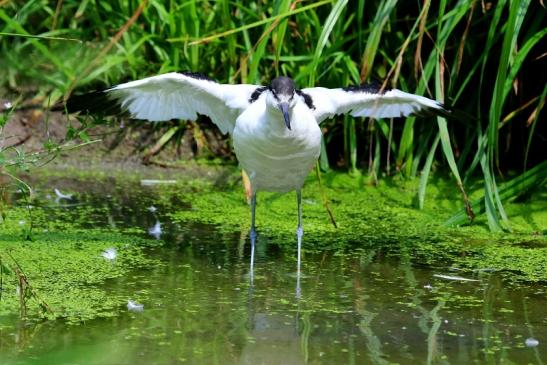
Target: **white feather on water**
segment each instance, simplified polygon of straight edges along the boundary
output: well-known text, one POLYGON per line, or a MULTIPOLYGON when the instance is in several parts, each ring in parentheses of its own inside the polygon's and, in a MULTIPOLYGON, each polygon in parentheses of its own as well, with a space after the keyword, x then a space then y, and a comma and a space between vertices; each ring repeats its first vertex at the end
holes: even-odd
POLYGON ((54 187, 54 191, 58 199, 68 199, 68 200, 72 199, 72 194, 66 194, 62 193, 59 189, 55 188, 54 187))
POLYGON ((142 312, 144 309, 144 305, 141 304, 134 301, 128 300, 127 307, 127 308, 129 311, 138 312, 142 312))
POLYGON ((178 182, 175 180, 168 180, 150 179, 142 179, 140 182, 142 187, 143 186, 150 186, 164 184, 175 184, 178 182))
POLYGON ((117 256, 117 252, 116 248, 109 248, 102 252, 101 256, 107 260, 110 261, 115 260, 117 256))
POLYGON ((480 281, 476 279, 471 279, 459 276, 455 276, 440 274, 435 274, 432 276, 437 277, 443 279, 456 281, 460 281, 475 282, 480 281))
POLYGON ((537 339, 533 338, 527 338, 525 341, 525 345, 528 347, 535 347, 539 345, 539 341, 537 339))

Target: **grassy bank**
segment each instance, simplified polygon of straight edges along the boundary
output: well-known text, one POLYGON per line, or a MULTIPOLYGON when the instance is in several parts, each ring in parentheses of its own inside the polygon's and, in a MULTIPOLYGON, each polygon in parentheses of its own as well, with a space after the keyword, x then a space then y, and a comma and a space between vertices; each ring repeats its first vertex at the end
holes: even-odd
MULTIPOLYGON (((527 169, 546 162, 543 147, 545 128, 540 122, 546 93, 544 63, 540 44, 547 32, 541 25, 546 11, 539 1, 518 1, 480 2, 475 0, 406 2, 389 1, 373 2, 340 0, 309 2, 282 0, 272 2, 187 1, 182 3, 132 0, 82 2, 69 0, 50 3, 34 0, 23 3, 9 2, 0 6, 0 69, 0 82, 15 107, 45 106, 74 91, 90 89, 163 72, 185 70, 199 71, 222 82, 266 83, 276 75, 292 75, 301 87, 312 85, 335 87, 364 82, 374 79, 386 80, 387 85, 438 99, 466 113, 454 121, 418 119, 396 120, 359 120, 341 118, 324 123, 325 141, 321 161, 323 171, 337 166, 352 171, 363 171, 377 181, 384 175, 398 175, 411 179, 421 176, 418 207, 422 207, 431 170, 450 171, 461 191, 470 188, 468 182, 479 176, 484 180, 482 210, 492 231, 510 230, 511 225, 504 203, 544 182, 545 174, 530 174, 527 169), (500 192, 509 174, 515 172, 529 182, 500 192)), ((180 140, 183 131, 191 127, 197 144, 203 143, 201 129, 215 128, 206 122, 202 124, 183 124, 165 127, 165 140, 180 140)), ((87 138, 87 134, 72 131, 71 137, 87 138)), ((9 121, 9 107, 0 126, 9 121)), ((10 156, 12 150, 0 152, 10 156)))

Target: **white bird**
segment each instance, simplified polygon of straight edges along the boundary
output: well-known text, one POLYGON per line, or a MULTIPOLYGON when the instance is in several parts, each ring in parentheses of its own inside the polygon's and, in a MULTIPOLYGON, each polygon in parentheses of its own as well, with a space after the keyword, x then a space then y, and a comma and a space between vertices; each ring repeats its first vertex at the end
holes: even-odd
POLYGON ((231 134, 235 153, 242 167, 249 176, 251 184, 251 270, 253 261, 256 236, 255 219, 256 197, 257 191, 289 192, 295 190, 297 195, 298 215, 297 239, 298 243, 298 274, 300 270, 301 244, 303 235, 301 193, 304 181, 319 157, 322 134, 319 124, 327 118, 346 113, 356 117, 391 118, 429 112, 446 116, 450 113, 437 101, 395 89, 382 89, 376 85, 365 85, 331 89, 320 87, 298 89, 291 78, 282 76, 274 79, 269 86, 220 84, 200 74, 191 72, 179 73, 174 72, 120 84, 108 89, 68 98, 65 106, 56 106, 55 110, 111 115, 126 112, 133 118, 151 121, 165 121, 173 119, 197 120, 197 114, 207 115, 223 132, 231 134))

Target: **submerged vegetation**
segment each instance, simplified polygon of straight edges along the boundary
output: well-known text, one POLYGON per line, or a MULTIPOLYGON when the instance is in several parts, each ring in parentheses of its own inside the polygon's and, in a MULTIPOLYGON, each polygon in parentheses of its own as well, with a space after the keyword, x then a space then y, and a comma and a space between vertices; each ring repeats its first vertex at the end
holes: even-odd
MULTIPOLYGON (((55 201, 43 187, 52 185, 58 177, 41 174, 30 217, 23 198, 5 214, 0 235, 0 316, 7 316, 18 311, 26 318, 64 318, 72 323, 98 317, 111 317, 125 309, 128 300, 143 302, 158 300, 149 297, 147 275, 160 275, 166 263, 154 256, 156 247, 164 245, 162 240, 152 239, 151 227, 161 221, 160 234, 171 244, 163 252, 186 250, 186 246, 202 246, 198 237, 214 230, 217 241, 206 244, 214 246, 227 241, 225 248, 232 247, 239 238, 242 250, 248 250, 249 209, 242 195, 236 168, 223 172, 230 184, 197 179, 187 179, 176 184, 147 188, 139 187, 138 176, 127 176, 113 184, 111 177, 99 177, 92 171, 71 177, 63 170, 64 182, 84 190, 69 199, 55 201), (33 227, 32 240, 26 240, 30 223, 33 227), (118 286, 117 277, 125 283, 118 286)), ((304 191, 304 272, 315 272, 317 263, 310 258, 328 252, 329 256, 373 255, 404 261, 409 265, 458 270, 455 274, 473 277, 485 272, 494 272, 516 283, 547 281, 547 243, 544 223, 547 219, 545 192, 535 192, 525 208, 520 204, 509 204, 506 209, 515 218, 511 221, 513 234, 491 234, 485 218, 479 219, 476 226, 455 229, 443 226, 443 222, 458 203, 457 198, 447 198, 452 183, 436 176, 430 192, 432 199, 421 211, 412 208, 419 180, 408 181, 396 177, 383 179, 377 187, 366 186, 366 178, 331 172, 323 176, 323 187, 333 199, 331 206, 338 228, 332 226, 321 203, 321 188, 311 176, 304 191)), ((264 194, 259 195, 257 223, 259 251, 273 245, 287 253, 288 261, 296 265, 296 200, 293 194, 264 194)), ((241 275, 247 271, 248 258, 240 255, 241 275)), ((476 185, 470 192, 472 198, 481 194, 476 185)))
MULTIPOLYGON (((0 337, 3 364, 49 363, 124 364, 134 363, 179 364, 234 364, 276 361, 283 363, 341 364, 354 357, 356 363, 419 363, 429 357, 435 363, 464 364, 470 359, 485 362, 533 363, 544 357, 546 256, 545 236, 524 233, 500 235, 489 233, 485 222, 458 231, 441 227, 442 220, 458 202, 446 197, 452 183, 433 175, 432 198, 421 212, 411 207, 418 181, 382 180, 377 188, 366 186, 363 178, 335 172, 324 175, 324 187, 337 198, 331 205, 340 228, 335 231, 322 211, 317 183, 311 177, 305 192, 305 219, 304 254, 301 278, 296 275, 295 195, 263 194, 259 204, 259 233, 253 282, 249 277, 248 210, 236 178, 240 176, 235 167, 225 173, 235 183, 218 185, 211 181, 189 180, 170 186, 141 186, 139 179, 131 178, 115 181, 110 177, 98 178, 89 170, 76 177, 63 172, 63 187, 58 176, 39 176, 33 210, 35 227, 34 241, 23 241, 20 222, 28 218, 22 207, 9 210, 0 235, 1 265, 15 272, 18 267, 31 286, 24 287, 26 312, 19 321, 18 277, 3 270, 0 310, 0 337), (146 230, 156 218, 162 223, 164 242, 144 238, 146 230), (72 194, 74 200, 55 203, 46 197, 56 185, 65 195, 72 194), (111 248, 118 249, 115 261, 103 253, 111 248), (46 322, 43 318, 65 318, 46 322), (214 226, 195 221, 215 222, 214 226), (299 287, 301 297, 294 297, 299 287)), ((530 205, 535 214, 508 205, 515 231, 529 231, 531 222, 544 219, 547 211, 539 199, 530 205)))
MULTIPOLYGON (((510 277, 533 281, 547 281, 547 242, 545 238, 547 217, 547 200, 544 192, 536 192, 524 209, 521 204, 509 204, 506 209, 515 217, 512 221, 512 234, 493 234, 489 232, 486 218, 479 218, 476 226, 454 229, 442 224, 458 204, 457 199, 447 197, 452 185, 447 180, 436 177, 430 193, 432 202, 419 211, 413 208, 419 180, 405 181, 394 178, 385 179, 376 187, 367 186, 365 179, 337 173, 328 173, 322 178, 328 195, 333 197, 331 205, 337 228, 332 225, 321 202, 322 190, 314 179, 310 178, 303 193, 304 228, 305 232, 303 246, 305 252, 332 250, 339 252, 376 249, 398 257, 407 257, 417 264, 445 265, 450 263, 454 266, 469 270, 490 270, 510 273, 510 277)), ((170 215, 175 222, 202 222, 217 225, 221 231, 230 232, 235 230, 248 232, 248 218, 249 212, 239 190, 229 187, 220 190, 218 186, 206 185, 200 188, 191 185, 191 189, 180 187, 165 196, 168 201, 174 193, 190 209, 178 210, 170 215)), ((272 241, 288 250, 296 251, 296 203, 294 194, 263 193, 259 196, 257 220, 259 240, 272 241)), ((471 196, 481 195, 477 189, 471 196)))
POLYGON ((31 218, 25 209, 19 208, 11 209, 3 221, 0 236, 0 316, 5 318, 19 311, 23 318, 64 318, 71 322, 78 322, 97 317, 112 317, 130 299, 146 297, 146 288, 141 288, 140 292, 129 293, 124 290, 105 287, 105 282, 127 275, 132 268, 138 267, 142 270, 157 266, 158 262, 143 255, 143 247, 152 245, 149 240, 113 229, 95 229, 82 226, 82 221, 89 221, 91 211, 81 209, 77 215, 81 216, 72 223, 68 223, 65 216, 57 211, 58 218, 54 219, 51 211, 35 207, 31 218), (27 227, 30 223, 35 227, 31 241, 27 239, 27 227), (104 255, 107 250, 117 252, 115 259, 104 255))
MULTIPOLYGON (((489 228, 494 231, 512 228, 504 207, 511 198, 523 196, 531 189, 544 187, 547 168, 544 151, 545 127, 540 122, 546 94, 544 50, 538 46, 547 33, 543 25, 546 11, 541 2, 528 0, 487 2, 472 0, 398 2, 393 0, 380 2, 333 0, 310 2, 279 0, 273 2, 253 1, 196 1, 174 2, 125 0, 84 2, 69 0, 50 3, 33 0, 25 2, 7 2, 0 7, 0 84, 20 101, 32 94, 33 102, 46 106, 79 89, 90 89, 164 72, 186 70, 198 71, 222 82, 264 83, 277 75, 291 75, 301 87, 312 85, 337 87, 380 79, 390 86, 436 98, 461 111, 456 119, 448 122, 441 118, 436 121, 412 118, 404 120, 357 120, 347 117, 326 122, 322 125, 325 135, 320 165, 323 171, 342 166, 355 173, 365 170, 375 184, 390 174, 412 179, 420 175, 416 206, 423 209, 430 172, 437 169, 450 171, 464 197, 474 176, 480 175, 484 182, 481 196, 472 207, 476 213, 484 212, 489 228)), ((185 130, 191 130, 198 146, 204 143, 202 129, 215 128, 208 123, 167 124, 157 149, 169 140, 179 138, 185 130)), ((468 205, 466 214, 457 213, 461 205, 453 209, 452 224, 464 224, 473 213, 468 205)), ((86 133, 72 131, 72 137, 88 138, 86 133)))

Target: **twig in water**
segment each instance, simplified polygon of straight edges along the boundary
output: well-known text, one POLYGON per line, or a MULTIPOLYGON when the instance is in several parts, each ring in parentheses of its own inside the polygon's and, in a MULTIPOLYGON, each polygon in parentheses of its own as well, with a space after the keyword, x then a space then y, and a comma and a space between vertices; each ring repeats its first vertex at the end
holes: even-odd
POLYGON ((28 279, 22 268, 16 259, 12 256, 10 252, 6 252, 7 254, 15 264, 15 268, 14 270, 18 278, 19 282, 19 289, 20 301, 22 305, 22 316, 26 310, 25 296, 26 288, 34 299, 35 299, 42 310, 51 314, 54 314, 54 312, 48 304, 42 299, 39 296, 28 280, 28 279))

